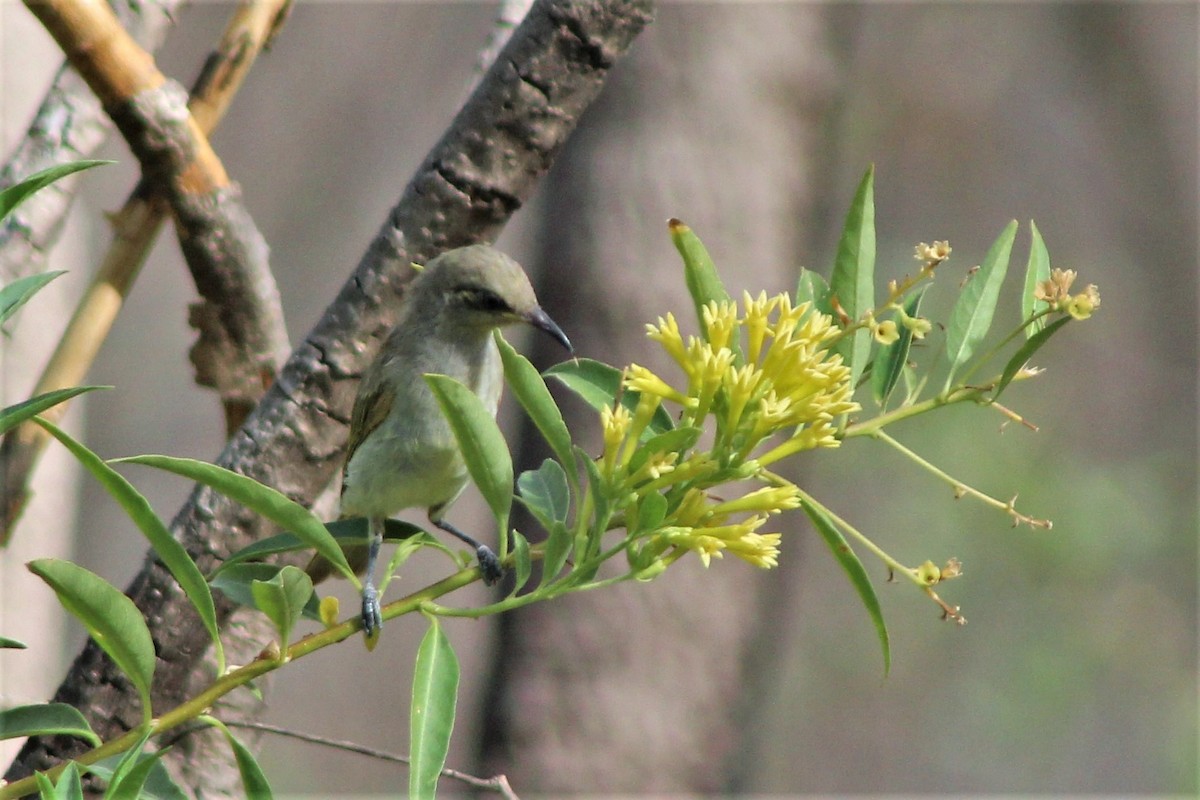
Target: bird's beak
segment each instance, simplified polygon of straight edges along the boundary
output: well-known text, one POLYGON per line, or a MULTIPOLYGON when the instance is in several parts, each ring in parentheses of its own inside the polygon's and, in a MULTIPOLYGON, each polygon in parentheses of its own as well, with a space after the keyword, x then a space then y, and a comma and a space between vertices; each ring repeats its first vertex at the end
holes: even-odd
POLYGON ((526 321, 531 325, 549 334, 569 352, 573 354, 573 348, 568 338, 559 326, 539 305, 533 309, 526 317, 526 321))

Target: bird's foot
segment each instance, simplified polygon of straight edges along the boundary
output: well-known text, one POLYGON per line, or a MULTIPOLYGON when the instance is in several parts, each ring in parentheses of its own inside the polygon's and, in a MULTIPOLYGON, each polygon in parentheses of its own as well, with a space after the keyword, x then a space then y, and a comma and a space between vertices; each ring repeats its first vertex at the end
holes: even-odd
POLYGON ((495 552, 485 545, 479 545, 476 551, 477 558, 483 583, 488 586, 494 585, 503 577, 504 571, 500 561, 495 552))
POLYGON ((363 586, 362 595, 361 621, 364 632, 369 639, 377 636, 382 624, 381 608, 375 587, 369 582, 363 586))

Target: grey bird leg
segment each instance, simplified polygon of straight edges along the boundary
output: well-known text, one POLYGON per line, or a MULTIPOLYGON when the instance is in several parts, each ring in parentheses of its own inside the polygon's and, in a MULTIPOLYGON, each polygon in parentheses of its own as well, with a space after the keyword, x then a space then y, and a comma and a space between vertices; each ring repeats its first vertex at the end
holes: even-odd
POLYGON ((379 630, 382 624, 381 609, 373 579, 375 565, 383 542, 384 519, 372 516, 369 520, 369 531, 370 537, 368 555, 362 592, 361 622, 366 636, 372 636, 379 630))
POLYGON ((439 515, 444 507, 438 506, 429 510, 429 519, 435 526, 459 539, 475 550, 482 579, 485 585, 490 586, 498 582, 503 576, 504 572, 499 559, 493 550, 458 529, 439 515))

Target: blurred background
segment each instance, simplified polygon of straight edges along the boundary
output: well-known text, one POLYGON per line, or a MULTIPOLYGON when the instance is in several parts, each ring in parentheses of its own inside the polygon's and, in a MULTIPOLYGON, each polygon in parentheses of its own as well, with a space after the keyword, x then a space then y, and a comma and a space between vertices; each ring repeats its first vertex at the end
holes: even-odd
MULTIPOLYGON (((689 305, 664 221, 679 216, 702 236, 731 290, 792 290, 800 265, 828 274, 847 205, 865 168, 875 164, 879 283, 912 271, 915 243, 949 238, 954 250, 922 310, 944 319, 961 280, 1011 218, 1022 222, 997 326, 1013 323, 1033 218, 1057 267, 1074 269, 1102 292, 1103 308, 1087 323, 1071 325, 1035 358, 1048 374, 1010 389, 1005 402, 1041 428, 1037 433, 965 407, 896 426, 893 436, 972 485, 1055 522, 1051 532, 1011 528, 1005 516, 964 498, 879 445, 859 440, 799 459, 793 477, 904 563, 960 557, 966 573, 941 593, 971 620, 965 628, 942 622, 930 601, 868 559, 893 640, 893 668, 886 680, 871 623, 841 571, 799 513, 785 518, 781 568, 766 574, 734 560, 682 564, 655 582, 523 610, 497 621, 447 623, 464 670, 451 766, 482 774, 507 773, 518 793, 687 794, 1013 793, 1194 795, 1197 791, 1197 237, 1198 7, 1193 4, 663 4, 536 194, 499 241, 538 277, 540 298, 585 355, 617 364, 653 361, 640 325, 671 309, 684 320, 689 305)), ((270 245, 294 343, 314 324, 465 95, 497 9, 490 4, 299 4, 212 140, 270 245)), ((221 409, 191 382, 186 305, 195 295, 172 235, 162 237, 89 381, 117 388, 90 398, 72 426, 106 458, 153 451, 212 460, 223 446, 221 409)), ((422 623, 394 621, 372 655, 351 642, 292 665, 273 684, 269 722, 406 753, 412 656, 422 623)), ((48 591, 14 564, 48 553, 50 532, 71 527, 63 496, 43 493, 15 537, 25 550, 4 552, 0 631, 30 641, 32 653, 0 652, 0 691, 6 704, 48 698, 84 637, 61 621, 48 591)), ((301 797, 393 792, 407 783, 401 768, 269 737, 263 761, 278 790, 301 797)), ((18 141, 60 58, 23 6, 1 1, 4 151, 18 141)), ((136 178, 132 156, 115 139, 101 155, 121 164, 88 173, 65 243, 49 266, 73 271, 56 291, 66 303, 108 241, 101 211, 115 209, 136 178)), ((140 568, 144 542, 100 488, 80 478, 72 504, 81 510, 65 552, 121 586, 140 568)), ((207 2, 188 8, 157 58, 164 72, 189 85, 228 17, 230 6, 207 2)), ((190 486, 147 469, 130 475, 165 518, 174 515, 190 486)), ((54 338, 66 313, 40 297, 17 318, 16 337, 54 338)), ((527 467, 542 457, 509 405, 503 410, 514 452, 527 467)), ((460 527, 487 531, 481 502, 472 492, 454 510, 460 527)), ((6 403, 21 399, 33 380, 4 359, 6 403)), ((434 558, 404 569, 401 586, 421 586, 445 567, 434 558)), ((593 417, 572 405, 577 436, 595 443, 593 417)), ((557 357, 533 340, 526 349, 543 368, 557 357)), ((457 603, 486 600, 477 586, 457 603)))

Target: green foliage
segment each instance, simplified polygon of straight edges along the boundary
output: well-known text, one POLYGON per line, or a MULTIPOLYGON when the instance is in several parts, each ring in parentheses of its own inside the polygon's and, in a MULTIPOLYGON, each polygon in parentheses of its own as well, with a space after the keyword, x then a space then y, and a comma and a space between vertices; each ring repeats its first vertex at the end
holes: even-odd
POLYGON ((46 703, 33 705, 18 706, 0 711, 0 739, 9 739, 40 735, 67 735, 83 739, 95 746, 101 745, 101 740, 94 732, 81 713, 73 707, 64 703, 46 703))
POLYGON ((61 604, 84 625, 92 639, 104 650, 135 687, 141 699, 145 720, 151 719, 150 691, 155 665, 155 652, 150 633, 140 612, 131 600, 116 588, 93 573, 70 562, 54 559, 39 559, 29 562, 28 568, 54 590, 61 604))
MULTIPOLYGON (((410 796, 433 798, 449 745, 456 710, 459 664, 438 616, 483 617, 574 591, 592 590, 627 580, 654 581, 681 558, 695 556, 707 567, 729 554, 761 569, 775 566, 782 534, 758 531, 779 513, 801 508, 846 574, 877 632, 886 676, 891 666, 890 638, 872 581, 856 551, 872 553, 895 576, 913 582, 957 623, 966 621, 933 588, 961 573, 957 559, 907 566, 797 485, 773 471, 774 462, 793 457, 816 458, 855 436, 868 436, 893 448, 942 481, 1024 524, 1049 527, 929 463, 884 431, 902 420, 965 401, 1016 416, 994 402, 1010 384, 1035 375, 1025 365, 1071 319, 1086 319, 1100 303, 1095 286, 1069 296, 1072 274, 1053 269, 1041 233, 1031 224, 1031 248, 1022 288, 1020 324, 998 338, 991 330, 1018 225, 1006 226, 960 294, 945 329, 945 385, 923 398, 936 355, 921 359, 918 344, 936 326, 919 315, 937 268, 951 253, 947 242, 918 246, 919 272, 888 283, 887 298, 876 306, 874 168, 860 182, 847 215, 830 279, 801 268, 795 294, 733 302, 706 247, 686 224, 672 219, 670 229, 698 321, 699 336, 685 338, 668 312, 649 331, 685 376, 675 383, 634 364, 622 369, 587 358, 563 362, 541 374, 499 335, 496 340, 510 390, 554 455, 514 480, 511 455, 490 411, 467 387, 441 374, 425 376, 462 450, 465 464, 501 529, 501 553, 516 577, 506 597, 479 608, 439 606, 439 597, 479 577, 467 568, 388 605, 385 616, 423 611, 431 622, 418 651, 412 687, 410 796), (604 448, 597 457, 578 446, 546 384, 552 377, 598 412, 604 448), (514 498, 527 508, 545 537, 508 530, 514 498), (866 415, 853 394, 868 373, 879 414, 866 415), (970 379, 998 358, 1005 364, 999 375, 970 379), (537 561, 542 577, 530 584, 537 561)), ((213 589, 268 616, 279 639, 262 658, 218 676, 205 693, 152 719, 149 701, 156 657, 148 629, 133 602, 103 579, 68 562, 44 559, 29 563, 135 686, 142 701, 146 723, 105 748, 121 751, 120 761, 94 763, 88 769, 109 781, 108 797, 182 797, 159 762, 164 750, 143 753, 151 738, 191 719, 220 727, 231 745, 247 796, 271 797, 270 785, 251 752, 205 711, 214 699, 300 657, 354 634, 356 621, 337 623, 334 597, 321 604, 305 572, 262 560, 304 549, 314 550, 360 586, 342 549, 367 543, 365 519, 325 522, 275 489, 216 465, 150 454, 106 462, 37 414, 94 386, 44 394, 0 411, 0 430, 34 419, 71 451, 132 519, 193 604, 220 653, 213 589), (108 464, 135 463, 162 469, 203 484, 264 516, 284 530, 233 553, 207 580, 140 493, 108 464), (290 643, 300 619, 322 620, 326 630, 290 643)), ((81 714, 62 703, 14 708, 0 714, 0 736, 64 734, 101 744, 81 714)), ((421 547, 449 548, 413 524, 388 520, 384 540, 397 543, 381 592, 399 564, 421 547)), ((46 797, 82 797, 78 767, 72 762, 53 783, 45 774, 0 789, 0 799, 38 790, 46 797)), ((52 274, 0 290, 0 324, 51 278, 52 274)), ((0 647, 23 646, 0 637, 0 647)))
POLYGON ((179 584, 196 610, 209 634, 216 653, 219 674, 225 671, 225 657, 220 638, 214 603, 206 581, 196 564, 180 543, 172 536, 166 525, 155 513, 146 499, 122 476, 106 464, 103 460, 49 421, 39 418, 37 422, 66 447, 118 503, 146 538, 156 554, 179 584))
MULTIPOLYGON (((873 192, 874 166, 867 171, 860 183, 848 212, 829 283, 829 289, 842 311, 852 323, 874 307, 874 275, 876 252, 875 215, 873 192)), ((837 349, 851 368, 851 384, 855 386, 867 363, 871 344, 870 332, 863 328, 856 328, 848 339, 844 339, 837 349)))
POLYGON ((4 219, 18 206, 34 193, 71 174, 97 166, 116 162, 101 160, 81 160, 74 162, 56 165, 43 170, 16 184, 0 192, 0 220, 4 219))
MULTIPOLYGON (((430 374, 425 378, 448 421, 462 452, 469 474, 490 508, 501 532, 507 531, 513 496, 513 465, 507 444, 491 412, 477 395, 463 384, 447 376, 430 374)), ((500 558, 504 557, 507 550, 507 537, 502 535, 500 539, 500 558)))
POLYGON ((436 617, 430 617, 430 626, 418 648, 414 673, 410 719, 410 755, 409 796, 413 798, 434 798, 440 772, 444 767, 454 721, 460 670, 457 658, 436 617))
POLYGON ((978 270, 969 280, 954 307, 946 336, 946 355, 950 366, 946 380, 946 389, 951 386, 955 372, 972 357, 976 348, 986 336, 990 328, 1002 284, 1006 275, 1011 250, 1017 229, 1017 223, 1015 219, 1007 226, 988 251, 978 270))
MULTIPOLYGON (((585 358, 577 358, 559 363, 546 370, 545 375, 556 380, 569 389, 597 412, 618 402, 632 413, 636 408, 641 393, 622 388, 622 371, 601 362, 585 358)), ((660 407, 651 420, 645 436, 665 432, 673 428, 674 424, 668 412, 660 407)))

